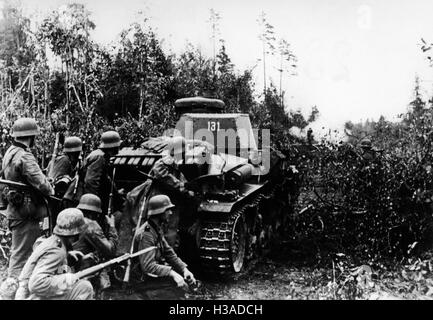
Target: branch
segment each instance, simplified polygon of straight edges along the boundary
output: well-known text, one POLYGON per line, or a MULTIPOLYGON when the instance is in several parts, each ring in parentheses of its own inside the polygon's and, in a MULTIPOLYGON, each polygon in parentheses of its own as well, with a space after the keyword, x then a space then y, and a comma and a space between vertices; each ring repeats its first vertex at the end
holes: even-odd
POLYGON ((76 97, 78 101, 80 107, 83 113, 85 114, 85 112, 79 97, 74 84, 72 82, 71 85, 75 94, 76 97))
POLYGON ((23 88, 30 77, 34 70, 34 66, 33 65, 29 73, 20 87, 15 93, 14 96, 6 110, 7 111, 11 108, 18 94, 23 88))

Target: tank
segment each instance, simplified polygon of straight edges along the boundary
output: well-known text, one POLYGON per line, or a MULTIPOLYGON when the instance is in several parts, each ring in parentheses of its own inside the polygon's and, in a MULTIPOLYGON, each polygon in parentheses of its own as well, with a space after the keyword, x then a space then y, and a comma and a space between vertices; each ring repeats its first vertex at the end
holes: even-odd
MULTIPOLYGON (((252 128, 249 115, 240 113, 224 113, 224 104, 221 100, 198 97, 178 99, 174 105, 179 116, 175 130, 193 144, 187 149, 185 162, 181 169, 188 181, 187 187, 197 194, 197 204, 191 218, 191 212, 187 217, 180 213, 180 227, 189 231, 189 236, 181 237, 179 249, 182 258, 199 265, 201 270, 219 274, 231 274, 241 272, 250 261, 255 261, 268 252, 272 245, 288 232, 288 221, 298 194, 299 177, 296 169, 283 153, 268 146, 259 147, 259 142, 252 128), (204 140, 212 147, 206 147, 208 154, 205 162, 195 161, 194 155, 203 154, 203 145, 194 143, 204 140)), ((157 160, 162 157, 162 153, 167 144, 168 135, 145 140, 139 149, 124 148, 111 160, 116 169, 116 183, 127 191, 144 182, 146 178, 139 172, 148 173, 157 160)))

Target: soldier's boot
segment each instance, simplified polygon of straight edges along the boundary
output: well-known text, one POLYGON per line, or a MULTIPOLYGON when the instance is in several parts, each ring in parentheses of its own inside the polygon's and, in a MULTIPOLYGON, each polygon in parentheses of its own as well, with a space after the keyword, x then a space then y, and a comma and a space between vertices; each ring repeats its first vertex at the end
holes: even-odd
POLYGON ((181 288, 177 287, 176 283, 172 279, 168 277, 161 277, 159 278, 147 278, 144 283, 144 285, 140 288, 146 300, 185 300, 185 290, 181 288))

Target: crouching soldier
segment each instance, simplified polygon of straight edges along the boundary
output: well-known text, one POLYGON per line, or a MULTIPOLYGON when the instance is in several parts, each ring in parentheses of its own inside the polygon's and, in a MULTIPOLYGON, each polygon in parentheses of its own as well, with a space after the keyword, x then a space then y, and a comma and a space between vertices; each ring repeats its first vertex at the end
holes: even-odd
POLYGON ((184 290, 188 285, 192 285, 196 283, 194 276, 187 268, 187 266, 176 254, 165 238, 163 229, 167 225, 169 217, 172 213, 172 209, 175 207, 171 202, 169 197, 165 195, 158 195, 153 197, 149 200, 148 213, 148 220, 142 225, 138 231, 136 240, 138 245, 138 250, 142 250, 154 246, 158 249, 144 254, 139 257, 140 266, 143 273, 144 286, 147 296, 151 299, 181 299, 184 295, 184 290))
POLYGON ((57 223, 53 231, 53 235, 48 238, 43 240, 34 250, 24 267, 19 278, 19 287, 17 292, 16 299, 23 299, 27 298, 31 300, 84 300, 93 299, 93 287, 89 281, 78 279, 76 275, 68 271, 67 259, 68 253, 73 256, 72 244, 77 241, 80 235, 85 230, 86 226, 82 212, 78 209, 74 208, 69 208, 60 212, 57 218, 57 223))
MULTIPOLYGON (((101 202, 99 197, 93 194, 84 194, 81 198, 77 208, 83 212, 85 222, 87 227, 85 231, 81 233, 78 241, 73 245, 73 249, 82 252, 85 258, 80 261, 76 266, 76 270, 82 270, 97 264, 105 260, 115 258, 118 241, 118 235, 115 228, 114 217, 110 217, 102 215, 101 202), (105 234, 101 225, 107 225, 105 234), (107 221, 100 221, 104 219, 107 221)), ((110 280, 107 272, 104 269, 97 278, 92 278, 92 282, 98 291, 110 287, 110 280)))

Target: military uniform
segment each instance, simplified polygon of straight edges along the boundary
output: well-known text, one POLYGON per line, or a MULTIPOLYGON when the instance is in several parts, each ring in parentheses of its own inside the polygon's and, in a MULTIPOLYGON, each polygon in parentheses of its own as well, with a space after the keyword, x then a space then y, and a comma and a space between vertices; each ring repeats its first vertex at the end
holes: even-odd
POLYGON ((2 166, 5 179, 26 184, 34 188, 34 191, 22 191, 24 198, 21 204, 15 204, 9 201, 7 209, 7 215, 12 236, 12 242, 8 273, 8 277, 18 277, 26 261, 31 253, 34 242, 40 235, 40 229, 39 224, 40 220, 48 215, 48 209, 45 200, 41 195, 48 196, 53 194, 54 192, 48 180, 41 170, 34 156, 25 145, 15 141, 12 146, 7 150, 3 159, 2 166))
MULTIPOLYGON (((114 227, 108 226, 107 236, 106 237, 100 225, 92 219, 84 218, 87 228, 80 236, 79 240, 73 244, 73 250, 81 251, 84 255, 93 254, 88 258, 74 265, 75 270, 82 270, 88 268, 101 262, 115 257, 118 243, 118 236, 114 227)), ((90 280, 96 291, 110 287, 111 283, 107 270, 102 270, 99 274, 94 277, 90 278, 90 280)))
POLYGON ((63 154, 58 156, 48 164, 48 170, 47 174, 48 178, 55 180, 58 178, 66 175, 71 177, 75 174, 73 174, 73 170, 71 162, 66 154, 63 154))
POLYGON ((78 165, 79 155, 82 151, 82 140, 78 137, 72 136, 66 138, 64 142, 63 149, 63 154, 57 156, 52 160, 50 162, 48 166, 48 177, 53 179, 54 181, 60 177, 65 176, 74 177, 78 169, 78 165))
MULTIPOLYGON (((98 259, 109 259, 115 257, 118 240, 118 236, 115 228, 110 226, 106 237, 100 225, 96 221, 86 218, 85 219, 87 228, 80 236, 79 240, 73 245, 73 250, 77 250, 82 252, 84 254, 95 253, 98 259)), ((92 263, 89 265, 82 265, 80 269, 88 268, 92 263)), ((99 261, 93 261, 96 263, 99 261)))
MULTIPOLYGON (((179 213, 187 211, 188 190, 184 187, 187 180, 179 168, 179 165, 175 162, 173 157, 165 156, 156 162, 149 174, 156 179, 152 183, 148 195, 148 199, 155 195, 164 194, 168 196, 176 206, 176 209, 170 219, 167 232, 165 233, 167 240, 171 246, 178 248, 179 242, 177 231, 179 224, 179 213)), ((147 211, 147 205, 145 210, 147 211)))
MULTIPOLYGON (((103 214, 107 214, 108 210, 109 198, 111 191, 111 178, 109 175, 109 160, 105 153, 100 148, 93 151, 86 157, 84 165, 85 174, 84 183, 84 193, 91 193, 100 197, 102 204, 102 210, 103 214)), ((123 202, 115 187, 113 190, 113 211, 120 210, 123 202)))
POLYGON ((26 263, 19 278, 20 286, 24 286, 28 291, 30 295, 29 300, 35 300, 39 299, 48 300, 87 300, 93 298, 93 288, 89 281, 85 280, 80 280, 69 286, 66 278, 68 270, 67 261, 67 250, 60 238, 56 235, 52 235, 37 246, 26 263))
POLYGON ((362 155, 361 155, 363 159, 364 160, 368 162, 368 161, 372 161, 376 159, 376 155, 377 157, 375 150, 369 149, 365 150, 363 150, 362 155))
POLYGON ((76 171, 76 168, 73 168, 70 160, 68 156, 68 155, 65 154, 57 156, 54 160, 53 159, 50 163, 48 167, 48 171, 47 176, 55 181, 58 178, 66 175, 70 177, 76 176, 75 175, 76 171))
POLYGON ((154 246, 158 248, 142 255, 139 258, 140 266, 145 278, 144 283, 147 295, 152 299, 180 299, 184 294, 183 290, 178 288, 173 280, 169 276, 172 269, 178 273, 183 274, 187 266, 176 254, 165 238, 162 230, 156 224, 151 221, 146 221, 139 229, 136 239, 137 249, 142 250, 154 246))

